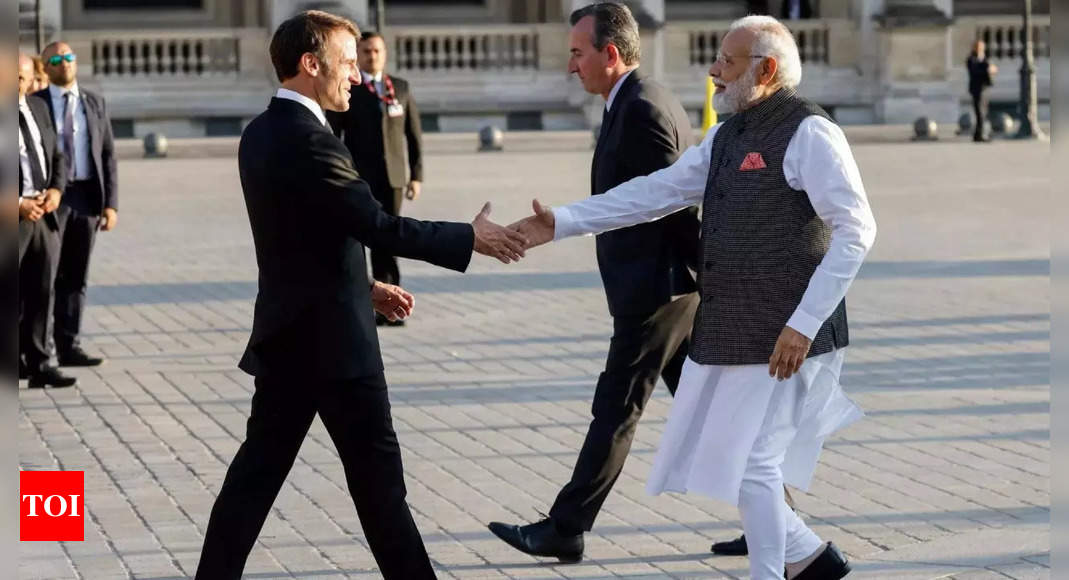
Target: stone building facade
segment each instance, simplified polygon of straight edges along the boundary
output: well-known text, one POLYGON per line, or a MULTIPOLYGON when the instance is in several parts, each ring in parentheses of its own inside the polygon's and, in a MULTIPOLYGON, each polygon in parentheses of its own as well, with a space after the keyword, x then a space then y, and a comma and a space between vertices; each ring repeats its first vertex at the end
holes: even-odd
MULTIPOLYGON (((1000 69, 992 95, 993 106, 1011 111, 1017 97, 1021 39, 1020 0, 630 0, 643 27, 643 67, 675 90, 697 122, 704 98, 704 76, 730 21, 748 13, 768 13, 785 18, 798 40, 805 68, 801 92, 826 107, 842 123, 907 123, 922 115, 951 124, 968 108, 964 64, 972 40, 983 37, 1000 69)), ((376 21, 376 0, 41 0, 45 41, 62 38, 78 53, 83 85, 102 91, 109 100, 118 134, 136 137, 156 130, 172 136, 234 134, 265 106, 276 85, 266 53, 269 36, 279 22, 301 9, 318 8, 345 14, 367 29, 376 21)), ((508 129, 582 129, 596 123, 598 105, 567 72, 567 14, 588 0, 383 0, 392 71, 411 80, 428 130, 471 130, 489 122, 508 129)), ((1049 0, 1033 0, 1041 116, 1047 116, 1050 91, 1049 0)), ((20 0, 20 38, 25 48, 33 49, 32 0, 20 0)))

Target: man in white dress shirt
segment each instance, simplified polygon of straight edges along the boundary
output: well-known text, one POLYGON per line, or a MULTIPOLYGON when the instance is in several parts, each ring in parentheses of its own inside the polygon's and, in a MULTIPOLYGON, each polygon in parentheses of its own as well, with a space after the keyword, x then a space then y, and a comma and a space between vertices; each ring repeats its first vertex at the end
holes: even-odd
POLYGON ((711 129, 701 144, 686 151, 673 166, 624 183, 602 195, 550 210, 534 201, 534 215, 513 225, 535 245, 571 236, 598 233, 659 218, 686 206, 703 203, 700 304, 692 334, 692 345, 647 486, 648 493, 694 491, 738 506, 749 549, 751 578, 813 580, 835 580, 849 574, 850 566, 833 544, 822 541, 784 504, 783 483, 807 490, 826 436, 861 417, 861 411, 843 393, 838 381, 848 336, 844 296, 875 239, 876 228, 858 170, 844 135, 822 109, 795 94, 802 71, 797 47, 789 30, 770 16, 752 16, 734 22, 710 71, 717 89, 713 104, 720 113, 734 115, 711 129))

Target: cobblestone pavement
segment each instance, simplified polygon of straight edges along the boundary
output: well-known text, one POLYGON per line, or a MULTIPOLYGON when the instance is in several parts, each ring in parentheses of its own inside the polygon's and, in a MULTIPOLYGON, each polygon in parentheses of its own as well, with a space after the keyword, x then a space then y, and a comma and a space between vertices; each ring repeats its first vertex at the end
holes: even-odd
MULTIPOLYGON (((1049 331, 1046 146, 1011 142, 982 145, 943 143, 864 144, 855 148, 880 227, 879 239, 849 298, 853 339, 844 371, 844 388, 867 410, 868 418, 830 439, 811 491, 797 494, 800 510, 818 533, 842 547, 856 564, 852 578, 1049 578, 1049 331)), ((403 284, 417 295, 417 313, 407 327, 381 333, 412 507, 440 578, 745 578, 746 558, 711 557, 708 544, 740 533, 736 509, 696 496, 646 496, 642 488, 671 401, 664 388, 650 401, 627 465, 587 542, 587 560, 575 566, 541 562, 512 550, 493 538, 484 525, 490 520, 533 521, 547 508, 569 473, 589 419, 589 404, 611 330, 590 237, 541 248, 513 267, 477 258, 465 276, 405 261, 403 284)), ((22 468, 85 470, 87 519, 84 543, 22 543, 18 570, 21 578, 182 578, 193 574, 213 498, 243 435, 253 381, 234 367, 248 335, 256 286, 251 240, 232 158, 127 160, 121 164, 122 212, 117 231, 100 235, 94 259, 86 335, 88 348, 111 359, 97 370, 78 371, 80 388, 20 392, 19 449, 22 468)), ((494 217, 505 224, 527 213, 532 196, 557 204, 586 195, 591 152, 587 133, 512 138, 505 153, 475 154, 473 137, 429 136, 425 198, 405 208, 410 216, 470 220, 486 198, 494 201, 494 217)), ((337 454, 317 419, 245 569, 249 578, 378 578, 348 494, 337 454)))

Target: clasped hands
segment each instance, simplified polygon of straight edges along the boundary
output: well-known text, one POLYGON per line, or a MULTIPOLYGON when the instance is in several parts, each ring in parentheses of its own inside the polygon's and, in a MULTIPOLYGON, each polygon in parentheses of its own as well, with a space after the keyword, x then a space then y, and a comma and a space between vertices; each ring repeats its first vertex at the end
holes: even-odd
POLYGON ((61 196, 61 192, 57 189, 52 188, 39 193, 32 197, 20 197, 19 202, 19 215, 20 219, 36 222, 46 214, 54 211, 59 207, 61 196))

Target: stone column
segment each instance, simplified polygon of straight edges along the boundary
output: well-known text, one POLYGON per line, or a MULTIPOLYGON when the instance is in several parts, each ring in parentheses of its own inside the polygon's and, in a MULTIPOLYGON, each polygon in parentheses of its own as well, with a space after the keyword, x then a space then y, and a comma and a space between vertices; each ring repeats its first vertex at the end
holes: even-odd
POLYGON ((939 7, 950 3, 943 0, 885 0, 882 12, 875 17, 878 25, 878 36, 876 114, 879 120, 886 123, 911 123, 919 117, 926 116, 941 123, 954 123, 959 113, 959 89, 951 85, 951 15, 939 7))

